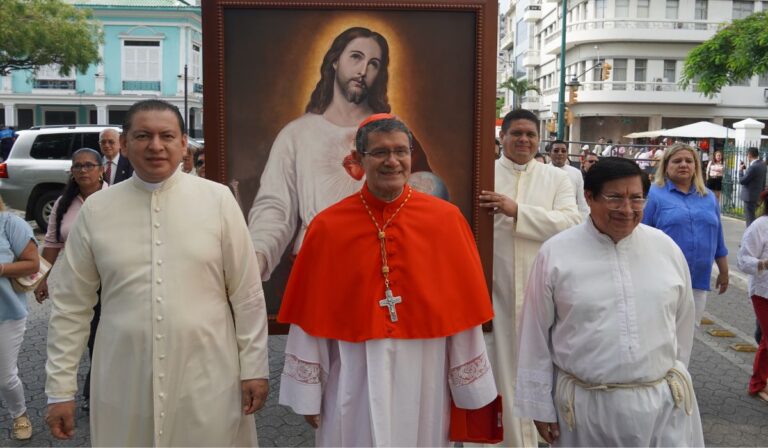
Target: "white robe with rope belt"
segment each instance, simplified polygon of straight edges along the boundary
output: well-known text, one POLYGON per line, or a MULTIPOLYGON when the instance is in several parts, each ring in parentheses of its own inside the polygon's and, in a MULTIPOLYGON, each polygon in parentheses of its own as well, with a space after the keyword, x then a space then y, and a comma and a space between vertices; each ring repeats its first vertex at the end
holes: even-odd
POLYGON ((701 422, 695 397, 691 390, 683 397, 688 400, 690 416, 683 405, 676 407, 667 382, 663 381, 654 386, 612 390, 587 390, 575 385, 573 400, 575 426, 570 430, 563 410, 567 403, 567 391, 557 389, 557 380, 567 372, 584 382, 592 384, 652 382, 664 377, 671 368, 678 368, 689 382, 687 367, 693 343, 694 307, 690 278, 685 259, 677 245, 660 231, 641 224, 627 237, 615 244, 608 236, 599 232, 591 220, 554 237, 544 244, 535 262, 527 287, 519 337, 519 368, 514 410, 517 415, 545 422, 558 422, 560 427, 559 446, 703 446, 701 422))

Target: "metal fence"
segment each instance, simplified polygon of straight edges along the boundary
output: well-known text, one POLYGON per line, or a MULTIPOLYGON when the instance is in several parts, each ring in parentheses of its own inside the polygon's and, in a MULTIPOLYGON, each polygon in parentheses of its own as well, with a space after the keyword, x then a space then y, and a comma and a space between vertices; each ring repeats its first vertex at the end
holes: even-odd
MULTIPOLYGON (((721 196, 721 208, 723 214, 739 218, 743 218, 744 214, 744 205, 740 197, 742 187, 739 183, 739 166, 741 162, 747 163, 747 150, 749 146, 736 146, 732 144, 728 144, 723 149, 724 173, 721 196)), ((768 158, 768 143, 764 143, 760 149, 760 159, 764 161, 768 158)))

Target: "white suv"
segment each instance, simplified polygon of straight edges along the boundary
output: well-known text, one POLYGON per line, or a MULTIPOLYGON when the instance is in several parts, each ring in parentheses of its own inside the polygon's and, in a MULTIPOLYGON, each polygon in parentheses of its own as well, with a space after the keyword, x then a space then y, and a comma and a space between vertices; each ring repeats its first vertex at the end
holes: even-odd
POLYGON ((75 150, 86 147, 99 151, 99 133, 106 127, 113 128, 120 132, 120 126, 77 125, 67 126, 42 126, 20 131, 7 160, 0 164, 0 194, 8 207, 25 211, 27 220, 34 220, 40 229, 45 231, 54 202, 60 195, 68 180, 71 166, 71 155, 75 150))

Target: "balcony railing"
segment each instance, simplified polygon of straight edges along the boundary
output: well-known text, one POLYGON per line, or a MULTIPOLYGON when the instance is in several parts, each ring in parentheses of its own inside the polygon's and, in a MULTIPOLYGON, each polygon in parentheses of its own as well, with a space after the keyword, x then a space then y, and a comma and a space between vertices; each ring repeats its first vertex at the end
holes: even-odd
POLYGON ((524 53, 522 62, 523 66, 527 68, 530 67, 534 67, 540 65, 540 52, 536 50, 529 50, 524 53))
POLYGON ((541 19, 542 14, 541 9, 541 5, 537 4, 528 5, 524 13, 524 20, 530 23, 535 22, 541 19))
POLYGON ((122 81, 122 89, 129 91, 161 91, 161 81, 122 81))
POLYGON ((617 81, 607 81, 581 82, 580 90, 591 90, 636 91, 649 92, 653 91, 674 92, 699 92, 697 84, 691 84, 685 88, 674 82, 650 81, 617 81))
POLYGON ((60 80, 38 79, 33 80, 33 89, 45 89, 68 90, 75 90, 75 80, 60 80))
MULTIPOLYGON (((640 19, 597 19, 568 23, 567 33, 579 31, 617 29, 638 30, 678 30, 717 31, 722 24, 721 22, 698 21, 664 20, 640 19)), ((544 39, 547 44, 560 39, 560 32, 559 27, 544 39)))

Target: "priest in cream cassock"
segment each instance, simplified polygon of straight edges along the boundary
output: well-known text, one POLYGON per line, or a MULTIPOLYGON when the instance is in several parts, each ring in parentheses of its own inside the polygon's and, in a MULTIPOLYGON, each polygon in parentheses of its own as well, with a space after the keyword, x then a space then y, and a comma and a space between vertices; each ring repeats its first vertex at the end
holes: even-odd
POLYGON ((664 446, 703 446, 702 428, 696 400, 687 367, 693 343, 694 307, 691 282, 686 260, 678 246, 664 233, 641 223, 649 181, 633 161, 620 158, 604 158, 591 168, 585 177, 585 195, 591 210, 590 221, 556 235, 543 245, 536 259, 528 284, 520 327, 518 376, 515 414, 533 419, 542 438, 557 446, 664 446))
POLYGON ((318 214, 311 223, 288 283, 277 320, 291 324, 285 352, 285 364, 281 381, 279 402, 302 414, 316 430, 317 446, 444 446, 448 445, 450 400, 460 409, 477 409, 496 402, 497 393, 480 325, 493 317, 489 296, 474 239, 465 218, 453 204, 416 191, 407 182, 410 172, 413 137, 407 127, 391 114, 376 114, 363 121, 356 135, 356 158, 366 172, 366 182, 361 190, 318 214))
POLYGON ((538 150, 539 138, 539 121, 531 111, 516 108, 503 118, 500 135, 503 156, 495 162, 495 192, 482 191, 479 204, 494 213, 493 305, 494 309, 493 331, 487 341, 498 389, 503 398, 504 412, 504 446, 537 447, 536 431, 531 420, 516 418, 511 411, 514 400, 515 381, 517 372, 517 321, 522 308, 525 286, 534 259, 542 243, 559 232, 581 222, 582 218, 579 212, 572 183, 564 171, 551 165, 542 164, 533 159, 538 150))
POLYGON ((89 335, 89 325, 100 287, 101 318, 95 341, 90 398, 91 443, 95 446, 257 446, 254 412, 263 405, 268 389, 267 333, 265 305, 258 268, 245 220, 231 192, 225 186, 176 170, 188 143, 181 115, 176 107, 159 99, 135 103, 127 112, 120 143, 135 170, 132 178, 90 197, 80 212, 67 241, 56 286, 52 291, 53 305, 49 326, 46 394, 49 399, 47 422, 55 438, 68 439, 74 435, 74 398, 77 388, 77 368, 89 335))

